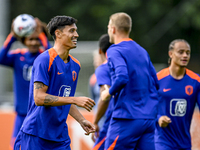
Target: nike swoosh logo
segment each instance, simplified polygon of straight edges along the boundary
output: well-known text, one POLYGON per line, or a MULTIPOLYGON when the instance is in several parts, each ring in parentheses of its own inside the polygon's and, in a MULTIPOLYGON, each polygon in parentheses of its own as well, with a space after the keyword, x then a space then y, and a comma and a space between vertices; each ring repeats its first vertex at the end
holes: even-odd
POLYGON ((59 75, 63 74, 63 72, 59 73, 61 72, 56 73, 59 75))
POLYGON ((171 88, 165 89, 164 87, 163 92, 166 92, 171 90, 171 88))

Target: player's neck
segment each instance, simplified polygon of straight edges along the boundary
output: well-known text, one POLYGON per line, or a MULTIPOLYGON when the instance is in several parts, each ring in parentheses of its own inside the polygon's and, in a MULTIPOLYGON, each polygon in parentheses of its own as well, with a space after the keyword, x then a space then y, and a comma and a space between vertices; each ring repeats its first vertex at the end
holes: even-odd
POLYGON ((120 43, 123 39, 125 39, 129 38, 129 35, 127 34, 116 34, 115 36, 114 43, 116 44, 120 43))
POLYGON ((169 71, 171 76, 176 79, 182 79, 184 77, 186 70, 186 68, 184 67, 182 67, 171 64, 169 67, 169 71))
POLYGON ((67 48, 61 45, 55 44, 53 48, 54 48, 57 53, 64 62, 67 63, 68 61, 69 50, 65 49, 67 48))

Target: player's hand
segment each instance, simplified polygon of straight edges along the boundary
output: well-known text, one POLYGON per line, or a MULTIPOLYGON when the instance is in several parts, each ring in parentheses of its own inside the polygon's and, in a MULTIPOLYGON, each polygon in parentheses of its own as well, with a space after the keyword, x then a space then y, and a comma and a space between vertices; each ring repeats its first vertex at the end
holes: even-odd
POLYGON ((42 32, 42 23, 38 18, 34 18, 36 23, 36 28, 34 33, 38 35, 42 32))
POLYGON ((99 136, 99 128, 98 124, 94 124, 95 128, 95 133, 92 133, 92 137, 91 137, 94 143, 99 136))
POLYGON ((10 34, 11 33, 13 37, 17 38, 18 41, 21 41, 21 37, 18 36, 14 31, 14 26, 13 21, 14 23, 15 17, 12 21, 11 28, 10 34))
POLYGON ((106 90, 102 91, 101 96, 101 100, 104 101, 109 100, 111 96, 109 93, 109 89, 107 85, 104 85, 105 89, 106 90))
POLYGON ((160 127, 167 127, 170 122, 171 124, 171 119, 167 116, 162 116, 160 117, 158 122, 160 127))
POLYGON ((75 103, 74 104, 80 107, 83 107, 84 108, 90 112, 92 109, 92 108, 95 104, 94 100, 91 99, 87 97, 78 97, 75 99, 75 103))
POLYGON ((90 133, 94 133, 95 131, 95 126, 91 123, 88 121, 84 119, 80 124, 81 124, 82 128, 86 131, 85 135, 89 135, 90 133))

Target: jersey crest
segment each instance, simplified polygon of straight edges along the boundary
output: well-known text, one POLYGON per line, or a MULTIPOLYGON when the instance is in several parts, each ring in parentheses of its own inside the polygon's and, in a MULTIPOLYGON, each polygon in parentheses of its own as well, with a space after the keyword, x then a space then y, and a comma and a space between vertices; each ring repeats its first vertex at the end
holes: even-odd
POLYGON ((187 85, 185 88, 185 93, 190 96, 191 95, 193 94, 193 87, 191 85, 187 85))
POLYGON ((74 82, 77 78, 77 74, 76 71, 72 71, 72 78, 74 82))

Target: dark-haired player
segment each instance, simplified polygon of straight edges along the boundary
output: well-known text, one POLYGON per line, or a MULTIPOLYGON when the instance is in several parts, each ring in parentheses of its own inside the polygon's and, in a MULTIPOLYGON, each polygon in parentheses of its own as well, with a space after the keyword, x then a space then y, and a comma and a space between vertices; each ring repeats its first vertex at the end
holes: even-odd
POLYGON ((0 51, 0 64, 6 66, 12 67, 14 71, 14 81, 13 85, 14 91, 14 103, 16 114, 14 128, 10 145, 10 148, 13 149, 14 142, 17 135, 23 122, 27 112, 29 93, 29 87, 31 76, 31 72, 34 60, 35 60, 37 56, 43 52, 45 50, 50 48, 51 46, 48 40, 47 35, 45 31, 46 25, 37 18, 35 18, 37 24, 36 31, 31 35, 27 37, 18 37, 13 31, 13 25, 11 28, 11 33, 9 34, 0 51), (11 47, 17 40, 23 43, 26 47, 27 48, 19 48, 14 50, 10 50, 11 47))
POLYGON ((169 67, 164 69, 157 73, 158 78, 160 87, 159 90, 160 99, 158 117, 158 121, 156 125, 155 136, 155 144, 156 150, 191 150, 191 143, 190 128, 192 116, 195 108, 196 102, 200 107, 200 78, 197 74, 190 70, 186 68, 188 63, 189 63, 191 50, 189 44, 186 40, 182 39, 176 39, 170 43, 169 48, 169 67))
MULTIPOLYGON (((105 139, 106 137, 107 131, 111 117, 112 113, 113 105, 113 100, 112 98, 106 101, 103 101, 100 99, 99 98, 97 110, 94 121, 96 132, 92 134, 92 138, 95 143, 93 147, 93 150, 104 150, 105 139), (106 118, 104 122, 102 127, 100 129, 98 124, 100 120, 104 115, 105 113, 106 118)), ((109 47, 110 47, 111 43, 109 42, 109 38, 108 34, 104 34, 100 37, 99 42, 99 53, 104 63, 100 65, 100 66, 96 68, 95 73, 97 80, 97 82, 100 88, 100 95, 105 88, 105 86, 111 87, 111 79, 109 71, 109 69, 106 58, 106 52, 109 47)))
POLYGON ((28 113, 24 121, 21 129, 17 137, 14 148, 16 150, 22 149, 23 150, 27 149, 32 150, 41 150, 45 149, 62 150, 60 149, 70 150, 70 139, 68 133, 68 128, 66 122, 67 116, 69 114, 79 122, 82 127, 86 132, 87 135, 95 131, 94 126, 82 116, 75 105, 82 107, 89 111, 90 111, 95 104, 93 100, 87 97, 74 97, 75 92, 79 73, 81 67, 79 61, 69 54, 69 51, 74 48, 76 48, 77 40, 78 36, 76 24, 77 20, 71 17, 67 16, 56 16, 48 23, 47 27, 55 42, 53 48, 46 51, 37 57, 34 63, 32 71, 32 76, 30 86, 30 91, 28 113))

